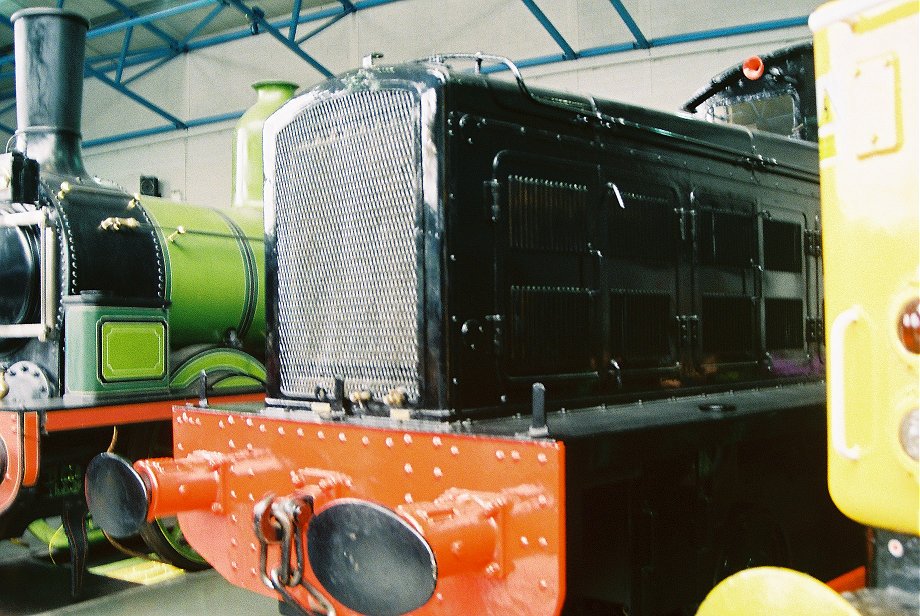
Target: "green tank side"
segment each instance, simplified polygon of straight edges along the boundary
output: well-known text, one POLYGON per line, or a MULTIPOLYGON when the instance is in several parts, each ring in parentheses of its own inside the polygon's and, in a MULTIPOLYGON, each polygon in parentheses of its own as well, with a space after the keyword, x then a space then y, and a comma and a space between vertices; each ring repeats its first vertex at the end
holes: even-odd
POLYGON ((261 208, 218 209, 202 207, 151 197, 143 196, 140 203, 155 222, 167 262, 167 298, 170 302, 170 336, 172 349, 199 343, 226 343, 236 336, 246 348, 258 356, 263 355, 265 338, 264 269, 265 257, 261 208))
POLYGON ((263 183, 262 140, 263 126, 266 119, 292 97, 298 85, 284 81, 265 81, 252 84, 257 94, 257 100, 242 116, 236 126, 233 149, 233 178, 232 203, 234 207, 243 206, 261 206, 263 199, 263 183))
POLYGON ((173 374, 170 383, 170 388, 174 390, 182 390, 193 388, 196 384, 202 371, 208 375, 210 384, 213 378, 219 379, 213 388, 218 389, 264 384, 266 377, 265 367, 252 356, 234 349, 222 348, 204 349, 178 366, 173 366, 173 374))

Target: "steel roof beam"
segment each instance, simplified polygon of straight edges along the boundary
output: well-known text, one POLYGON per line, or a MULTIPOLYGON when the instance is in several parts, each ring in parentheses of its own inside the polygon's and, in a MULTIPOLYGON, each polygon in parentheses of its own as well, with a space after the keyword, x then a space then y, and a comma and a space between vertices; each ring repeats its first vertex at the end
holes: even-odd
POLYGON ((629 12, 623 4, 621 0, 609 0, 620 16, 625 25, 626 25, 636 40, 636 45, 640 48, 648 49, 651 45, 649 41, 644 35, 629 12))
MULTIPOLYGON (((90 30, 86 36, 90 39, 106 35, 126 28, 177 15, 204 7, 214 5, 212 12, 202 20, 193 32, 196 34, 224 8, 223 0, 195 0, 189 3, 158 12, 90 30)), ((220 35, 192 42, 192 36, 187 36, 180 45, 181 51, 185 52, 209 47, 251 36, 251 31, 247 29, 220 35)), ((324 9, 301 16, 297 19, 298 25, 349 14, 342 6, 331 9, 324 9)), ((360 0, 351 4, 354 8, 354 12, 403 1, 404 0, 360 0)), ((157 51, 148 49, 137 53, 148 55, 153 62, 169 54, 163 50, 157 51)), ((14 54, 11 53, 0 58, 0 66, 14 63, 14 54)), ((270 24, 276 28, 290 27, 289 19, 275 21, 270 24)), ((0 23, 12 29, 12 26, 8 19, 0 19, 0 23)), ((110 57, 102 56, 90 60, 98 63, 99 58, 106 57, 108 61, 118 56, 114 55, 110 57)), ((135 55, 129 53, 129 58, 135 55)), ((131 62, 125 65, 130 66, 131 62)))
POLYGON ((328 28, 343 18, 351 14, 346 12, 331 18, 330 20, 309 32, 296 40, 296 44, 300 45, 307 40, 315 36, 328 28))
MULTIPOLYGON (((174 50, 179 50, 179 42, 173 37, 152 23, 144 23, 143 27, 164 41, 174 50)), ((140 17, 138 13, 118 0, 106 0, 104 1, 124 14, 130 18, 135 18, 140 17)))
POLYGON ((143 77, 164 65, 181 54, 174 52, 171 55, 149 66, 121 82, 125 86, 143 77))
POLYGON ((129 49, 133 32, 133 28, 129 28, 125 34, 121 53, 116 71, 115 81, 120 83, 122 81, 122 77, 125 64, 125 60, 129 49))
POLYGON ((220 13, 224 10, 225 6, 224 4, 217 4, 208 15, 207 15, 190 31, 180 43, 181 48, 184 50, 188 49, 188 44, 220 13))
POLYGON ((298 24, 298 20, 302 6, 301 0, 294 0, 291 15, 291 19, 289 27, 288 36, 289 41, 295 41, 298 24))
POLYGON ((327 69, 308 54, 301 49, 298 45, 281 34, 279 30, 265 18, 264 13, 260 10, 252 9, 247 6, 240 0, 224 0, 244 14, 254 26, 253 35, 257 34, 260 26, 264 28, 272 36, 327 78, 331 78, 334 74, 327 69))
POLYGON ((97 38, 133 26, 144 25, 157 20, 163 19, 213 5, 221 2, 221 0, 194 0, 190 2, 157 12, 129 19, 106 26, 91 29, 87 34, 87 39, 97 38))
MULTIPOLYGON (((248 37, 252 35, 249 29, 228 33, 189 43, 188 50, 193 50, 205 48, 248 37)), ((298 23, 302 24, 334 17, 342 17, 350 13, 341 8, 323 9, 298 17, 298 23)), ((356 12, 367 9, 403 1, 405 0, 360 0, 352 3, 356 12)), ((288 25, 287 20, 280 20, 272 23, 276 28, 282 28, 288 25)))
MULTIPOLYGON (((82 142, 83 148, 90 148, 137 138, 172 132, 176 130, 176 127, 172 125, 164 125, 122 134, 87 140, 82 142)), ((244 111, 240 111, 208 117, 188 121, 183 128, 192 128, 239 119, 243 115, 244 111)))
POLYGON ((84 66, 85 73, 91 75, 129 98, 144 107, 172 123, 175 128, 186 128, 189 126, 177 117, 173 115, 119 83, 111 79, 103 72, 88 65, 84 66))
MULTIPOLYGON (((125 67, 131 67, 150 62, 157 61, 165 57, 172 57, 178 53, 164 46, 132 53, 128 54, 125 59, 125 67)), ((111 54, 106 54, 86 59, 86 63, 95 68, 104 72, 109 72, 116 69, 120 54, 113 53, 111 54)))
POLYGON ((653 39, 651 43, 653 47, 679 44, 689 42, 714 39, 780 29, 785 29, 800 26, 808 26, 808 16, 806 16, 735 26, 669 36, 653 39))
MULTIPOLYGON (((690 42, 709 40, 747 34, 807 26, 809 16, 805 16, 715 29, 656 38, 649 40, 649 48, 656 48, 670 46, 690 42)), ((596 57, 636 50, 636 44, 631 42, 594 47, 579 50, 576 55, 580 58, 596 57)), ((513 61, 520 68, 548 65, 570 60, 562 55, 556 54, 523 59, 513 61)), ((484 66, 481 72, 486 73, 502 72, 509 69, 501 63, 488 66, 484 66)))
POLYGON ((563 54, 567 60, 576 60, 577 54, 567 41, 536 4, 534 0, 521 0, 537 20, 556 42, 559 47, 563 50, 563 54))

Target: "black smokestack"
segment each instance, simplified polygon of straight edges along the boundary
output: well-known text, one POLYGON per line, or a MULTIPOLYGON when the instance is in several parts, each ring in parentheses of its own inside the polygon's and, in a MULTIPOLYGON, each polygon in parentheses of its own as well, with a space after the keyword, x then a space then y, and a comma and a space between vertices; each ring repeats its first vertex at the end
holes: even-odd
POLYGON ((38 162, 43 170, 73 176, 87 176, 80 151, 84 53, 88 20, 82 16, 70 11, 48 8, 36 8, 17 11, 10 18, 14 28, 15 63, 17 114, 16 149, 38 162))

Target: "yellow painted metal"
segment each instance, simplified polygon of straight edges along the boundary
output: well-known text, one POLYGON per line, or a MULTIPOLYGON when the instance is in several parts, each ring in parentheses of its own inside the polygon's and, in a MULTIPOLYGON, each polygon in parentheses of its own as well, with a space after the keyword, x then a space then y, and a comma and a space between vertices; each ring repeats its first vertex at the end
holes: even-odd
POLYGON ((181 576, 185 571, 171 565, 152 559, 156 557, 152 556, 145 558, 135 557, 89 568, 90 573, 143 585, 151 585, 181 576))
POLYGON ((830 3, 817 10, 809 22, 814 31, 820 134, 822 208, 825 272, 829 399, 829 489, 836 504, 847 515, 864 524, 912 534, 920 534, 920 463, 908 455, 901 441, 902 424, 920 400, 920 356, 909 352, 898 339, 897 324, 906 305, 920 296, 920 249, 918 171, 918 37, 918 0, 857 0, 830 3))
POLYGON ((715 587, 700 606, 696 616, 859 616, 859 612, 847 603, 841 596, 826 585, 808 575, 788 569, 773 567, 760 567, 742 571, 731 576, 715 587))

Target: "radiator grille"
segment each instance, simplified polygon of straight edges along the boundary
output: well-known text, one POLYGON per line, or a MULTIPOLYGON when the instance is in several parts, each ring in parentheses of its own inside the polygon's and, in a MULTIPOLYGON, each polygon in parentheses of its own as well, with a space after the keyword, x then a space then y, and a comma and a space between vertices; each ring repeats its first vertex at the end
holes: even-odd
POLYGON ((700 256, 703 263, 709 265, 733 267, 749 267, 756 255, 752 217, 746 215, 727 212, 701 211, 700 216, 699 236, 700 256))
POLYGON ((419 357, 417 323, 418 279, 415 241, 416 214, 421 200, 419 115, 417 99, 406 90, 353 93, 326 100, 302 112, 278 133, 276 149, 275 207, 278 262, 278 343, 282 394, 293 397, 311 397, 320 388, 331 391, 336 377, 344 379, 346 390, 367 389, 379 396, 396 387, 404 388, 411 399, 419 396, 419 357))

